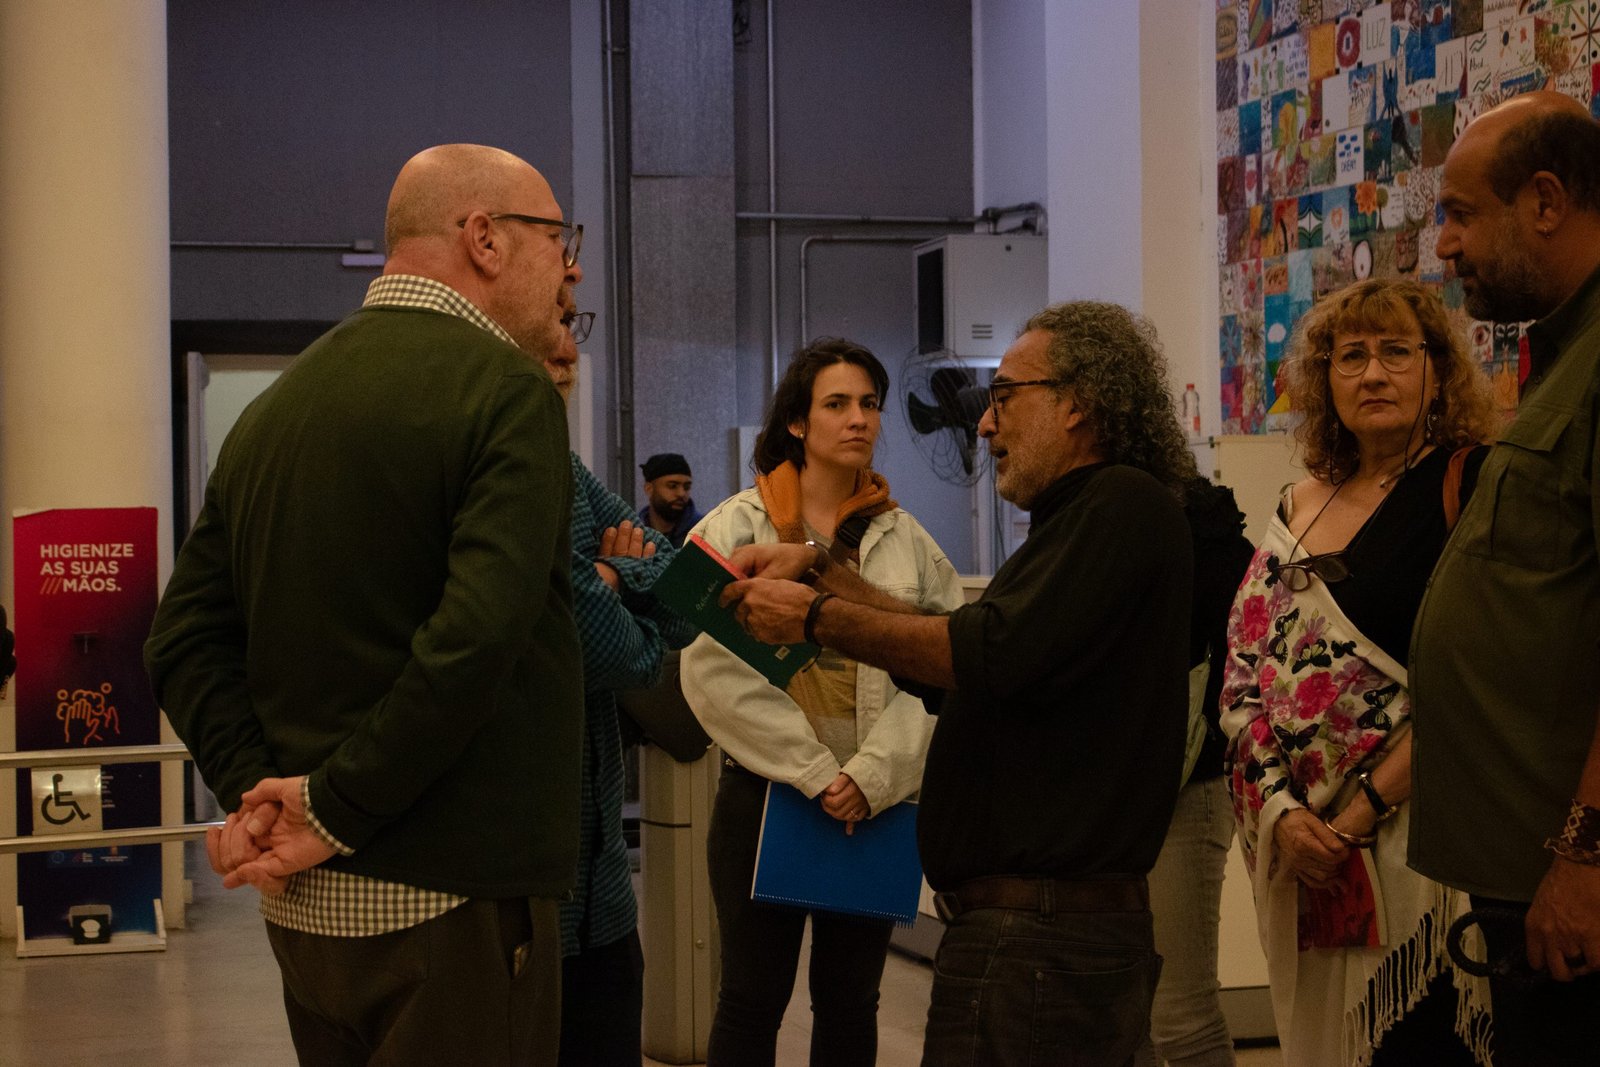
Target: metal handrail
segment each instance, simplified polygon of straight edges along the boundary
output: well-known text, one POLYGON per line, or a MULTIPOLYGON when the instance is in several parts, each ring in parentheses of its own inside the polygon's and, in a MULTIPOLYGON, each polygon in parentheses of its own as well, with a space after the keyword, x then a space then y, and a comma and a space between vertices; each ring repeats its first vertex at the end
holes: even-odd
MULTIPOLYGON (((25 852, 54 851, 128 844, 160 843, 203 836, 210 827, 222 827, 221 821, 95 831, 0 838, 0 855, 25 852)), ((0 753, 0 770, 40 767, 81 766, 181 760, 191 758, 183 744, 151 744, 93 748, 40 750, 0 753)))
POLYGON ((203 836, 210 827, 223 827, 222 821, 181 825, 133 828, 114 830, 19 837, 0 838, 0 855, 12 853, 67 850, 129 844, 143 844, 182 840, 203 836))
POLYGON ((180 760, 192 758, 183 744, 150 744, 146 745, 112 746, 98 748, 56 749, 0 753, 0 770, 12 768, 98 765, 180 760), (100 758, 104 754, 116 754, 114 759, 100 758))

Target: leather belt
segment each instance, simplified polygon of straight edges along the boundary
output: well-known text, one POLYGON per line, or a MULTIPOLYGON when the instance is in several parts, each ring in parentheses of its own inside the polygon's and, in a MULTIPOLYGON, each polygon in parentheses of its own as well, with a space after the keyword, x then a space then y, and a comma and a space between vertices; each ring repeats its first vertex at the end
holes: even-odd
POLYGON ((1063 912, 1141 912, 1149 909, 1148 885, 1145 877, 1092 880, 1073 880, 996 876, 970 880, 949 891, 934 894, 936 914, 947 923, 966 911, 985 908, 1002 908, 1051 914, 1063 912))

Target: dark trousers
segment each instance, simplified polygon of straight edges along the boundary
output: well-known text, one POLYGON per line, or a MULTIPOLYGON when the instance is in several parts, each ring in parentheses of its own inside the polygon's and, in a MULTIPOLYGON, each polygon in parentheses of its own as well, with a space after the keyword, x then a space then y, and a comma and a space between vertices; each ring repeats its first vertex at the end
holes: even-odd
POLYGON ((638 930, 611 944, 587 949, 562 961, 562 1013, 560 1067, 637 1067, 641 1062, 641 1031, 643 960, 638 930))
MULTIPOLYGON (((1569 1065, 1592 1065, 1600 1061, 1600 1038, 1596 1037, 1596 1020, 1600 1018, 1600 974, 1593 974, 1565 983, 1547 979, 1533 982, 1490 976, 1493 1017, 1493 1061, 1496 1067, 1565 1067, 1569 1065)), ((1489 959, 1497 961, 1512 952, 1522 951, 1523 940, 1519 928, 1486 922, 1482 927, 1489 959)), ((1488 907, 1507 908, 1524 917, 1530 905, 1523 903, 1472 896, 1473 909, 1488 907)))
MULTIPOLYGON (((740 769, 727 768, 721 777, 708 834, 709 878, 720 929, 722 974, 717 1007, 708 1046, 707 1067, 763 1067, 774 1063, 777 1034, 792 993, 807 910, 751 901, 750 894, 767 781, 740 769)), ((812 942, 809 970, 813 1023, 810 1056, 812 1067, 870 1067, 876 1060, 879 989, 892 923, 812 910, 812 942)))
POLYGON ((429 1065, 452 1062, 517 1067, 555 1064, 560 1020, 560 946, 556 901, 517 897, 503 900, 474 899, 415 927, 371 937, 326 937, 267 924, 268 937, 280 966, 290 1029, 300 1063, 317 1067, 429 1065))
POLYGON ((960 913, 949 924, 937 952, 922 1067, 1019 1067, 1044 1064, 1113 1067, 1131 1064, 1147 1033, 1151 1006, 1162 963, 1155 950, 1150 912, 1052 912, 998 908, 980 908, 960 913))

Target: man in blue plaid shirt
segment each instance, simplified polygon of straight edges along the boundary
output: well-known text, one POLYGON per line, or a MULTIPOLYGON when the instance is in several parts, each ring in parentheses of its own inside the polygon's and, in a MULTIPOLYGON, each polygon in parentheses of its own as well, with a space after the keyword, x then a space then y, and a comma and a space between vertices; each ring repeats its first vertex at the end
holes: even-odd
MULTIPOLYGON (((624 777, 615 690, 650 687, 659 675, 665 649, 684 647, 697 631, 647 592, 674 555, 667 536, 633 522, 632 508, 598 481, 574 452, 571 459, 574 492, 571 527, 574 608, 583 654, 585 721, 580 808, 579 874, 575 893, 560 909, 563 962, 561 1065, 636 1067, 640 1063, 643 961, 637 929, 637 911, 622 824, 624 777)), ((578 315, 569 288, 564 294, 568 332, 545 365, 563 398, 568 400, 576 380, 579 341, 586 338, 593 314, 578 315)))

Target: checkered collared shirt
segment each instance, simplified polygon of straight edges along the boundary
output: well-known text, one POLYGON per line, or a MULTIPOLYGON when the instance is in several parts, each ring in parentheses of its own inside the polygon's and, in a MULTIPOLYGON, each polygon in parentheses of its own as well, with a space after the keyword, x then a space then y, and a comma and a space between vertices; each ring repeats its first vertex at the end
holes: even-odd
MULTIPOLYGON (((282 895, 261 897, 260 912, 268 922, 303 932, 336 937, 374 936, 409 928, 436 917, 465 902, 465 897, 317 866, 291 876, 282 895)), ((429 309, 463 318, 509 343, 514 343, 506 331, 453 288, 433 279, 409 275, 384 275, 371 282, 363 306, 397 306, 429 309)), ((301 797, 310 827, 342 856, 354 853, 325 829, 312 811, 307 780, 302 781, 301 797)))

